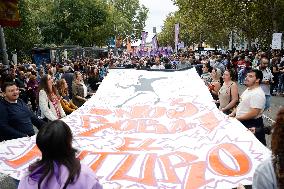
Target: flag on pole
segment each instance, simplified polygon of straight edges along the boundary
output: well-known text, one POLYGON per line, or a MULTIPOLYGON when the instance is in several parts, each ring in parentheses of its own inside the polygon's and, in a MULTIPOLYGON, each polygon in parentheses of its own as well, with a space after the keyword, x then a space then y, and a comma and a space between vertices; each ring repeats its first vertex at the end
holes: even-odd
POLYGON ((143 54, 142 55, 143 57, 144 52, 144 48, 145 48, 146 41, 148 34, 148 32, 142 31, 141 38, 141 49, 143 54))
POLYGON ((184 48, 185 46, 184 42, 182 40, 179 44, 178 42, 178 50, 184 48))
POLYGON ((157 35, 155 35, 152 39, 152 48, 155 52, 158 48, 157 35))
POLYGON ((1 0, 0 3, 0 25, 3 26, 16 27, 20 25, 20 17, 18 7, 18 0, 1 0))
POLYGON ((180 31, 179 24, 178 22, 176 25, 175 23, 175 52, 177 52, 178 48, 179 34, 179 29, 180 31))

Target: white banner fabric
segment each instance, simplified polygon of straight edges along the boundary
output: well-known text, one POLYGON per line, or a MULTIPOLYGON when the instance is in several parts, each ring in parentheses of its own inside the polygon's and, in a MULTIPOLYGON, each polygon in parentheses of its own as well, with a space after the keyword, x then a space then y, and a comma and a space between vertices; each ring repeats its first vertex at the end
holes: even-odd
MULTIPOLYGON (((207 88, 194 69, 184 71, 172 72, 163 72, 128 70, 111 70, 100 86, 96 94, 77 111, 63 119, 72 129, 74 136, 74 147, 81 151, 78 155, 82 162, 94 170, 105 189, 118 188, 137 189, 171 188, 186 189, 209 188, 229 188, 236 187, 239 183, 246 184, 251 184, 254 171, 261 162, 270 156, 270 151, 257 140, 254 135, 235 119, 229 118, 217 109, 207 88)), ((2 142, 0 146, 0 171, 15 178, 20 179, 30 164, 40 158, 40 153, 35 144, 35 136, 30 138, 24 138, 2 142)))

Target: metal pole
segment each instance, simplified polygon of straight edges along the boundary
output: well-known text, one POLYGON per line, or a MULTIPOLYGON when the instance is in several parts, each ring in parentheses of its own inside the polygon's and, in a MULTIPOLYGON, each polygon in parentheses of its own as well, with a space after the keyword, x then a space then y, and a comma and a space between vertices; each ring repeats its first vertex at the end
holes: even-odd
POLYGON ((1 49, 3 53, 3 64, 7 65, 9 64, 7 51, 6 46, 5 40, 3 26, 2 28, 0 24, 0 37, 1 45, 1 49))

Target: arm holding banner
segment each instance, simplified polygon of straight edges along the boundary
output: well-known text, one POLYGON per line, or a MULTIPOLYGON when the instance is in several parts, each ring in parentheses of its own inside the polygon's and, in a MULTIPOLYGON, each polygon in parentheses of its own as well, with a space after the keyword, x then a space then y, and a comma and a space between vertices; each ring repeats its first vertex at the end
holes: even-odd
POLYGON ((251 110, 247 113, 243 115, 234 117, 240 121, 243 121, 253 119, 261 113, 262 109, 255 108, 251 108, 251 110))
POLYGON ((5 106, 6 105, 2 102, 0 102, 0 136, 0 142, 4 140, 8 140, 17 138, 26 137, 27 135, 27 134, 20 132, 9 125, 9 121, 7 109, 5 106))

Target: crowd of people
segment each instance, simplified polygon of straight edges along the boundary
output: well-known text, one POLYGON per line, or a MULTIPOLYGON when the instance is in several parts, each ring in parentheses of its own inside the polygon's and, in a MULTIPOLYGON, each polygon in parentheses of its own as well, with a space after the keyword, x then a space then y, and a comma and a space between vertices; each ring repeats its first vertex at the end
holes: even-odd
MULTIPOLYGON (((40 131, 37 137, 37 142, 41 151, 47 157, 32 166, 30 177, 37 176, 38 168, 44 172, 35 182, 39 185, 45 182, 46 172, 52 166, 57 166, 50 162, 66 155, 74 157, 74 149, 69 145, 71 136, 69 130, 65 124, 58 120, 73 112, 80 107, 95 93, 99 85, 107 74, 109 69, 116 68, 151 69, 186 69, 194 66, 210 92, 219 110, 228 115, 237 119, 253 133, 259 141, 266 145, 265 134, 270 134, 270 129, 264 127, 262 116, 264 111, 269 111, 271 96, 276 95, 280 96, 284 95, 284 59, 281 52, 269 54, 262 52, 243 52, 225 53, 208 52, 204 54, 188 51, 167 56, 159 55, 151 57, 133 57, 129 54, 125 53, 118 57, 114 57, 110 52, 109 57, 100 59, 84 58, 76 58, 59 62, 44 63, 38 67, 34 64, 28 62, 20 63, 6 67, 0 63, 1 76, 0 81, 1 88, 0 111, 0 141, 35 135, 33 125, 37 127, 40 131), (57 128, 65 133, 64 138, 68 137, 68 141, 57 141, 70 147, 65 154, 59 154, 54 160, 50 157, 54 152, 46 146, 48 142, 40 134, 55 132, 50 125, 61 125, 57 128), (239 85, 246 85, 246 89, 243 93, 239 94, 239 85), (42 151, 46 149, 51 151, 42 151)), ((75 175, 79 175, 81 167, 74 159, 69 159, 68 163, 60 162, 63 166, 64 171, 69 171, 68 181, 65 187, 74 180, 75 175), (70 172, 70 166, 79 168, 70 172)), ((100 188, 98 183, 94 182, 95 187, 100 188)), ((26 188, 24 181, 20 184, 26 188)))
MULTIPOLYGON (((252 53, 248 51, 229 53, 208 52, 204 54, 189 51, 185 51, 175 54, 166 56, 160 55, 149 57, 134 57, 127 53, 123 53, 118 57, 113 56, 110 52, 108 57, 100 59, 84 58, 71 59, 60 62, 44 62, 41 66, 26 62, 17 64, 13 64, 8 68, 0 64, 1 79, 0 77, 1 93, 4 97, 0 102, 0 106, 13 112, 20 111, 8 103, 9 89, 12 87, 14 91, 12 95, 16 97, 18 92, 19 100, 17 104, 21 103, 27 105, 28 109, 40 119, 46 122, 56 120, 62 118, 71 113, 84 104, 91 95, 95 93, 99 85, 107 74, 109 69, 114 68, 155 69, 176 69, 180 70, 195 66, 198 72, 208 88, 218 108, 227 115, 234 115, 238 104, 239 110, 236 115, 240 121, 245 121, 239 116, 240 112, 244 112, 241 101, 245 96, 240 96, 238 87, 244 84, 248 86, 252 70, 256 77, 258 85, 257 89, 261 88, 264 94, 265 100, 264 99, 265 106, 258 114, 247 112, 249 116, 245 116, 246 120, 254 119, 261 116, 263 110, 269 111, 271 95, 283 95, 284 85, 284 59, 280 52, 270 54, 263 52, 252 53)), ((0 141, 15 138, 15 133, 9 129, 5 128, 10 131, 0 132, 8 136, 0 136, 0 141)), ((19 114, 15 114, 15 118, 8 116, 8 123, 15 119, 21 118, 19 114)), ((22 134, 29 135, 31 130, 29 129, 22 134)), ((0 118, 0 122, 7 122, 4 118, 0 118)), ((16 133, 18 130, 12 127, 16 133)), ((254 107, 253 102, 250 106, 254 107)), ((261 100, 257 100, 259 104, 261 100)))

